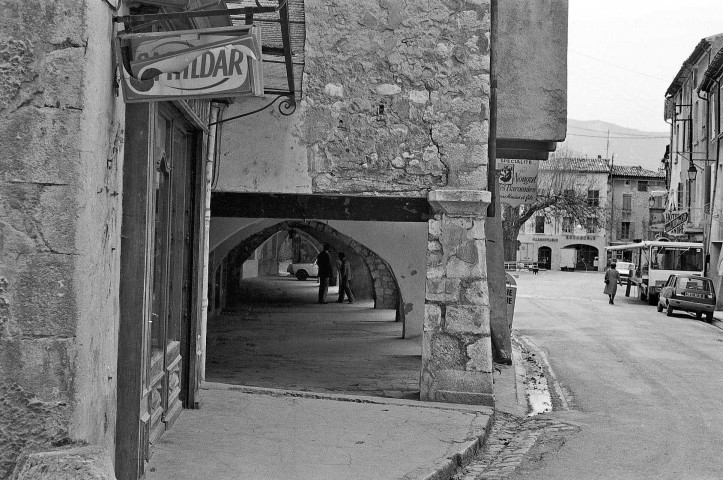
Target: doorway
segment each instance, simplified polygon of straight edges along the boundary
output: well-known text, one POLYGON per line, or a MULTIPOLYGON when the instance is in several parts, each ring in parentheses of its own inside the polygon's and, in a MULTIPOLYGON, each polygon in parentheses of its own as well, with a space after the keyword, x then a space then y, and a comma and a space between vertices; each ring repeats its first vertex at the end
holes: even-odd
POLYGON ((543 246, 538 249, 538 257, 537 261, 539 269, 551 270, 551 259, 552 251, 550 247, 543 246))
POLYGON ((197 175, 200 170, 199 133, 170 103, 132 105, 127 108, 127 140, 124 171, 123 232, 121 264, 120 329, 118 361, 118 420, 116 428, 116 476, 121 480, 141 478, 152 453, 152 446, 174 423, 184 407, 192 403, 195 384, 197 324, 197 301, 194 297, 197 259, 199 196, 197 175))

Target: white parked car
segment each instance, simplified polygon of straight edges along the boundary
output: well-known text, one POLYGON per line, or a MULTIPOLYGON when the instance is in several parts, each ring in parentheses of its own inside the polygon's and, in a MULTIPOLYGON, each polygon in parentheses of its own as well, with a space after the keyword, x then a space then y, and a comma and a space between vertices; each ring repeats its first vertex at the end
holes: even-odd
POLYGON ((312 263, 290 263, 287 269, 287 272, 295 276, 298 280, 303 281, 310 277, 318 277, 318 267, 315 261, 312 263))
POLYGON ((632 275, 634 275, 635 271, 635 264, 628 262, 621 261, 616 263, 616 267, 615 269, 619 272, 621 277, 625 277, 626 278, 632 275))

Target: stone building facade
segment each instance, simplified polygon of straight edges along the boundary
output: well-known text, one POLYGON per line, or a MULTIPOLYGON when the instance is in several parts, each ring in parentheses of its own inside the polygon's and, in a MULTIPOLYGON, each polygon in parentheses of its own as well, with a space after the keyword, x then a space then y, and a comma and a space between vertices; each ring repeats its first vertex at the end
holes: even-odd
MULTIPOLYGON (((604 269, 604 248, 607 244, 608 225, 602 218, 589 218, 587 222, 569 217, 550 216, 545 210, 529 219, 520 230, 518 238, 520 245, 518 252, 518 261, 525 263, 536 262, 539 268, 570 271, 574 270, 593 271, 604 269)), ((600 158, 567 158, 555 160, 554 164, 541 164, 539 183, 557 185, 561 190, 573 189, 580 198, 584 198, 605 210, 610 204, 608 180, 610 169, 609 160, 600 158)))
POLYGON ((665 172, 648 170, 638 166, 632 167, 615 165, 611 169, 610 183, 611 227, 608 244, 612 245, 630 243, 639 240, 654 240, 663 233, 662 223, 664 223, 663 211, 664 207, 663 197, 655 194, 665 190, 665 172))
MULTIPOLYGON (((241 195, 261 194, 261 203, 288 198, 255 219, 321 220, 338 223, 340 231, 383 259, 394 271, 410 331, 423 335, 421 398, 428 400, 491 404, 493 399, 485 209, 492 200, 488 182, 492 88, 491 55, 494 51, 490 1, 449 2, 317 1, 296 2, 305 12, 302 88, 296 92, 298 111, 289 117, 270 110, 219 126, 215 121, 255 109, 265 100, 238 98, 227 109, 228 99, 123 104, 112 43, 121 29, 112 17, 130 13, 175 12, 203 7, 201 0, 140 2, 67 0, 57 3, 4 0, 0 55, 7 71, 0 95, 0 172, 0 478, 16 470, 20 478, 51 478, 63 468, 92 468, 109 478, 140 479, 153 444, 186 408, 198 408, 197 389, 202 377, 207 295, 209 235, 213 237, 210 216, 240 219, 209 197, 215 177, 214 194, 241 195), (401 267, 390 260, 386 245, 406 237, 420 255, 401 267), (302 202, 308 215, 289 215, 290 208, 302 202), (334 208, 319 206, 328 199, 334 208)), ((506 148, 521 147, 542 156, 564 138, 565 59, 566 0, 529 1, 503 7, 526 13, 520 17, 543 29, 524 29, 514 19, 499 23, 527 31, 541 63, 550 66, 539 94, 555 93, 553 100, 519 115, 545 122, 551 109, 557 113, 554 130, 537 130, 535 138, 518 138, 511 128, 506 148)), ((162 28, 172 30, 231 25, 231 16, 165 20, 162 28)), ((501 86, 510 99, 530 91, 513 79, 534 77, 536 72, 526 70, 501 86)), ((513 58, 515 44, 503 50, 513 58)), ((379 273, 385 269, 369 254, 379 273)))

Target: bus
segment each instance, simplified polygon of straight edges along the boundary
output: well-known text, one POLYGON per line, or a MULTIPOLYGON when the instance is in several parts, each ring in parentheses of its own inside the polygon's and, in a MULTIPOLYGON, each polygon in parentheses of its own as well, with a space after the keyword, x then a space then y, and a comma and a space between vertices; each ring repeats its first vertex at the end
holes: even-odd
POLYGON ((628 286, 626 292, 627 297, 630 293, 630 285, 636 285, 639 298, 643 301, 647 300, 650 305, 656 305, 661 288, 667 281, 670 275, 682 273, 704 274, 704 250, 703 243, 666 241, 656 240, 606 247, 606 250, 614 256, 635 264, 635 272, 628 277, 628 286))

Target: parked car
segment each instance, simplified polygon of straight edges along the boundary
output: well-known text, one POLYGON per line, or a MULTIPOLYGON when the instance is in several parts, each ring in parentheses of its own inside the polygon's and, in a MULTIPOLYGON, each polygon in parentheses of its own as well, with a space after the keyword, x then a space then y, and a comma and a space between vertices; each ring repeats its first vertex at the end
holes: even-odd
POLYGON ((628 262, 621 261, 616 263, 616 270, 620 273, 621 277, 625 277, 625 278, 629 277, 635 273, 635 264, 628 262))
POLYGON ((318 267, 315 260, 313 263, 291 263, 287 268, 287 272, 295 276, 298 280, 303 281, 310 277, 318 277, 318 267))
POLYGON ((668 316, 670 316, 674 310, 681 310, 696 313, 697 318, 701 318, 704 313, 706 317, 706 321, 712 321, 716 303, 716 297, 712 281, 708 278, 692 274, 675 274, 670 276, 666 283, 662 288, 659 297, 657 307, 658 313, 665 309, 668 316))

